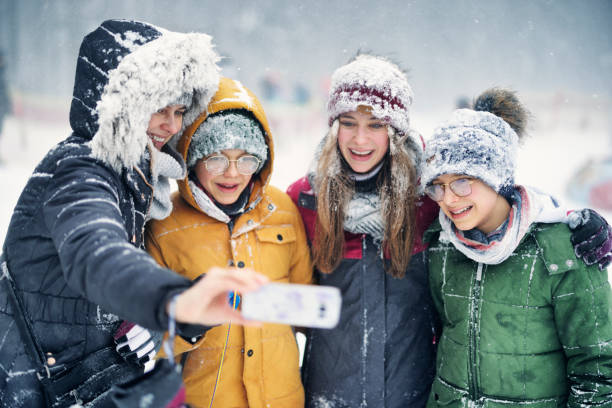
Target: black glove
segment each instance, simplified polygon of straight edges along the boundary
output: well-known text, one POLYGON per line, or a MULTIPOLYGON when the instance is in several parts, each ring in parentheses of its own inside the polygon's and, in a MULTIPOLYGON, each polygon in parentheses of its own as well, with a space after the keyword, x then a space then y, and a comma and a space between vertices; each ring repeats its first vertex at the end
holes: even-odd
POLYGON ((569 216, 569 226, 572 231, 571 240, 576 256, 584 261, 588 265, 598 264, 600 270, 604 269, 612 262, 612 230, 610 226, 603 217, 593 210, 589 209, 585 209, 572 212, 569 216))
POLYGON ((144 367, 145 373, 151 370, 155 364, 154 358, 161 344, 163 337, 163 332, 151 331, 128 321, 123 321, 114 336, 117 351, 126 361, 133 362, 140 366, 144 367))

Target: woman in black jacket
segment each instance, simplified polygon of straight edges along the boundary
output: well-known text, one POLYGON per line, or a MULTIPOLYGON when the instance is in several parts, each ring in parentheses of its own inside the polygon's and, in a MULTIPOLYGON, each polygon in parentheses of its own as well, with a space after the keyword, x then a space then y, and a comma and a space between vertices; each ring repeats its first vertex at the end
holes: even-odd
MULTIPOLYGON (((240 316, 232 312, 223 296, 230 287, 248 289, 258 285, 260 278, 246 274, 236 277, 228 270, 215 271, 190 289, 190 281, 160 266, 143 251, 143 228, 148 218, 164 218, 171 210, 169 179, 184 177, 186 165, 172 146, 171 137, 194 120, 207 105, 218 86, 218 59, 208 35, 173 33, 141 22, 109 20, 85 37, 79 52, 70 118, 73 134, 53 148, 37 166, 18 200, 3 247, 2 280, 0 287, 0 407, 34 407, 54 404, 85 403, 98 407, 108 404, 104 395, 97 399, 98 391, 107 389, 114 383, 130 379, 142 372, 142 368, 117 356, 113 339, 123 319, 156 331, 168 328, 168 306, 174 298, 176 320, 187 323, 214 324, 231 317, 240 322, 240 316), (73 401, 46 401, 39 377, 80 363, 92 370, 86 377, 77 380, 69 394, 73 401), (29 327, 46 360, 42 371, 18 328, 24 322, 29 327), (23 314, 14 309, 20 304, 23 314)), ((184 324, 179 330, 195 329, 184 324)))

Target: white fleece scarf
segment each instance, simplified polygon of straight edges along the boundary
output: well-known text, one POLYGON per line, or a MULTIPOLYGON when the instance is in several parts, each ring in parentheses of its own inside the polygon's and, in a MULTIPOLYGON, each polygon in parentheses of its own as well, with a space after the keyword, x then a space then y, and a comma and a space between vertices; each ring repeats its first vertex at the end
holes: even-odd
POLYGON ((494 240, 487 244, 483 244, 466 238, 463 232, 456 229, 451 220, 440 209, 439 220, 443 230, 440 235, 440 240, 450 242, 467 257, 477 262, 487 264, 499 264, 505 261, 514 251, 533 223, 547 223, 568 222, 565 209, 559 207, 553 197, 528 187, 516 186, 520 199, 513 203, 505 232, 500 240, 494 240))

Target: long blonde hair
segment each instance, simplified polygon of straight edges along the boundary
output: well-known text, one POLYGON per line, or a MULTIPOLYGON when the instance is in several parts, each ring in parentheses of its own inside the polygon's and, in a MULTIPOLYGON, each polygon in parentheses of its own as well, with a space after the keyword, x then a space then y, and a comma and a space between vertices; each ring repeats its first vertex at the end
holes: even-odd
MULTIPOLYGON (((408 135, 398 135, 393 127, 387 125, 389 137, 389 153, 384 157, 385 162, 378 175, 377 190, 380 197, 380 210, 384 225, 384 232, 382 250, 390 256, 390 261, 385 263, 385 270, 394 277, 401 278, 405 275, 411 256, 414 239, 417 192, 417 170, 415 160, 416 155, 407 146, 408 135)), ((344 254, 344 227, 345 211, 355 191, 354 182, 348 175, 348 165, 344 162, 337 143, 338 123, 337 118, 331 126, 321 150, 315 176, 315 191, 317 191, 317 213, 313 246, 313 256, 315 265, 322 273, 331 273, 340 263, 344 254)))

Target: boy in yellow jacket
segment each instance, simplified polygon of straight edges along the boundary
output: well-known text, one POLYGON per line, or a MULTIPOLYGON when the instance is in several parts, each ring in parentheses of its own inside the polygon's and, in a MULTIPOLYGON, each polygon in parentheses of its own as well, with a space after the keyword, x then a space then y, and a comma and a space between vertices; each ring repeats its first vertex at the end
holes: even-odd
MULTIPOLYGON (((149 223, 147 233, 147 250, 161 264, 191 279, 196 279, 212 267, 219 266, 247 267, 265 274, 272 282, 311 283, 312 267, 303 224, 295 205, 285 193, 269 185, 274 155, 272 138, 264 112, 257 98, 238 81, 223 78, 216 93, 205 112, 184 132, 178 144, 178 150, 184 157, 188 167, 188 176, 179 183, 179 190, 173 197, 173 211, 167 219, 149 223)), ((196 407, 223 407, 299 407, 304 405, 304 394, 299 371, 299 354, 293 330, 288 325, 264 324, 258 327, 246 327, 226 324, 209 329, 203 338, 176 339, 175 352, 184 362, 183 378, 186 386, 187 402, 196 407)))

